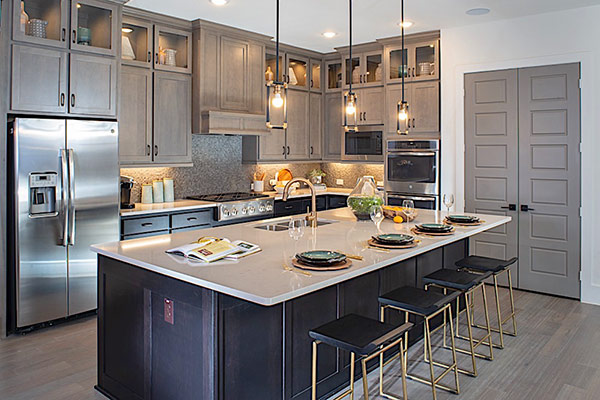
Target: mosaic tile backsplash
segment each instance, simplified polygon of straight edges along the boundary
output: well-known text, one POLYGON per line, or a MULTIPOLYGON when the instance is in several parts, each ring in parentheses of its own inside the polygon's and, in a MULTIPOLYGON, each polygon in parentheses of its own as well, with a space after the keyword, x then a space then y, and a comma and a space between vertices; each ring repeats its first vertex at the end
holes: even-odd
POLYGON ((324 180, 328 187, 340 187, 353 188, 358 178, 364 175, 373 175, 377 181, 383 180, 383 165, 363 164, 317 163, 285 164, 242 164, 242 136, 204 135, 194 134, 192 141, 192 149, 193 167, 159 168, 121 168, 121 174, 133 177, 136 183, 132 191, 132 201, 140 202, 141 184, 150 183, 155 179, 160 179, 167 177, 173 178, 175 189, 175 198, 179 199, 196 194, 208 194, 238 191, 249 191, 254 172, 266 172, 265 182, 268 188, 268 180, 273 179, 277 171, 283 168, 289 168, 295 177, 304 177, 311 169, 320 168, 327 174, 324 180), (336 179, 344 179, 344 185, 336 185, 336 179))

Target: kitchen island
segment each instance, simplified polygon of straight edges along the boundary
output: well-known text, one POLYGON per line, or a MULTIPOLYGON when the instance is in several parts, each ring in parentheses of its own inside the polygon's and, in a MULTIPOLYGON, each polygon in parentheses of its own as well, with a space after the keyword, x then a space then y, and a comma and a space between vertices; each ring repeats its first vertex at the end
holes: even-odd
MULTIPOLYGON (((310 395, 310 329, 351 312, 378 319, 377 296, 396 287, 406 285, 422 286, 422 277, 439 268, 453 268, 454 262, 468 254, 468 237, 500 226, 510 221, 510 217, 485 215, 483 224, 476 227, 457 227, 454 235, 434 238, 419 236, 420 243, 416 248, 383 252, 364 247, 367 240, 377 231, 372 222, 357 222, 347 208, 321 212, 318 217, 331 223, 306 232, 298 242, 291 239, 287 231, 270 231, 256 228, 267 222, 256 222, 93 246, 98 255, 98 389, 113 398, 226 399, 308 399, 310 395), (262 252, 237 261, 224 261, 208 265, 188 262, 183 258, 166 254, 165 250, 197 240, 199 236, 212 236, 246 240, 261 245, 262 252), (296 252, 309 249, 329 249, 362 256, 363 261, 354 261, 349 270, 314 272, 309 276, 284 269, 296 252)), ((324 346, 319 355, 319 397, 331 394, 347 383, 348 354, 324 346)), ((383 232, 407 232, 408 226, 385 220, 380 227, 383 232)), ((443 219, 440 212, 420 210, 417 222, 430 222, 443 219)), ((390 311, 386 321, 400 323, 399 316, 390 311)), ((419 337, 418 329, 411 332, 411 341, 419 337)))

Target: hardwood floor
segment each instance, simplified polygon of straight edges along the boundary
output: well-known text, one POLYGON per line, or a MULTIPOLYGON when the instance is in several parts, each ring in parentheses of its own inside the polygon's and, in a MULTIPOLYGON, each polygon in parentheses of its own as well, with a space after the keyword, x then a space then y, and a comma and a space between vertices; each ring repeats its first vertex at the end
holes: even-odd
MULTIPOLYGON (((505 337, 506 349, 494 349, 494 361, 477 360, 479 375, 476 379, 460 374, 460 397, 438 390, 438 399, 500 399, 505 400, 598 399, 600 391, 600 307, 582 304, 577 301, 516 291, 517 322, 519 337, 505 337)), ((89 399, 100 400, 105 398, 93 389, 96 379, 96 318, 88 318, 23 335, 16 335, 0 341, 0 398, 4 400, 28 399, 61 400, 89 399)), ((392 362, 385 371, 386 390, 399 394, 398 365, 392 362)), ((409 399, 431 399, 430 387, 408 380, 409 399)), ((422 359, 422 346, 414 346, 410 352, 410 368, 422 375, 427 374, 426 364, 417 361, 422 359)), ((371 398, 376 398, 377 371, 369 375, 371 398)), ((445 362, 449 357, 449 352, 440 349, 433 354, 445 362)), ((362 382, 356 381, 357 399, 362 397, 362 382)), ((470 362, 466 356, 458 355, 461 364, 470 362)))

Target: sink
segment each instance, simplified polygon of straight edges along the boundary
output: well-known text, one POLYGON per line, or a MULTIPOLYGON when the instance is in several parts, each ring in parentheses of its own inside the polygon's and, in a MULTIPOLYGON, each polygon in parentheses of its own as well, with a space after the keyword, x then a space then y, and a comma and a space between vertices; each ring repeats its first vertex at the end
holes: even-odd
MULTIPOLYGON (((257 229, 272 231, 283 231, 288 230, 289 219, 286 220, 264 224, 258 225, 254 227, 257 229)), ((317 226, 328 225, 338 221, 319 219, 317 221, 317 226)))

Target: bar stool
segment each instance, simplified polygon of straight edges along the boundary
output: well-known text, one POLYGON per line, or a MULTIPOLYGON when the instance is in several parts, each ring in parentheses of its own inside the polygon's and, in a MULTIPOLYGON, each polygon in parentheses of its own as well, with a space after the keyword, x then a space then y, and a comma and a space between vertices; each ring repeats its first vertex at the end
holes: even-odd
MULTIPOLYGON (((430 379, 406 373, 406 377, 412 380, 430 385, 432 389, 433 399, 436 400, 436 387, 459 395, 459 385, 452 315, 451 303, 458 297, 460 293, 443 294, 413 287, 405 286, 379 296, 380 310, 380 318, 384 323, 385 309, 390 308, 404 312, 405 322, 409 321, 410 313, 424 318, 424 349, 425 357, 429 359, 430 379), (433 361, 431 343, 431 337, 430 320, 443 313, 445 323, 447 314, 450 328, 452 359, 452 364, 445 364, 433 361), (453 388, 438 382, 451 371, 454 371, 455 384, 453 388), (444 367, 444 371, 439 376, 435 377, 434 365, 444 367)), ((408 349, 408 330, 404 338, 404 348, 402 352, 404 356, 405 370, 407 369, 408 349)))
MULTIPOLYGON (((499 333, 499 344, 493 343, 496 348, 504 349, 504 333, 516 337, 517 331, 514 302, 513 289, 510 266, 519 260, 517 257, 512 258, 509 260, 504 260, 479 256, 470 256, 456 262, 455 264, 460 270, 464 270, 473 273, 480 274, 490 272, 492 273, 493 282, 497 316, 498 328, 491 327, 492 331, 499 333), (511 312, 504 320, 502 317, 499 296, 498 276, 506 272, 508 280, 511 312), (513 332, 505 332, 503 325, 512 317, 513 332)), ((473 325, 479 328, 484 328, 480 325, 473 325)))
POLYGON ((354 371, 355 355, 362 357, 362 375, 365 400, 368 400, 367 362, 379 355, 379 394, 389 399, 396 400, 401 400, 394 395, 383 391, 383 377, 384 357, 384 352, 398 345, 399 349, 403 392, 402 399, 406 399, 406 387, 405 364, 403 356, 402 346, 403 336, 414 324, 406 323, 400 326, 396 326, 354 314, 350 314, 330 322, 310 331, 309 336, 313 339, 312 346, 312 400, 317 400, 317 346, 322 343, 350 352, 350 388, 333 400, 338 400, 349 395, 351 400, 354 396, 354 371))
MULTIPOLYGON (((457 338, 465 340, 469 342, 469 351, 457 346, 455 351, 470 355, 472 364, 472 370, 468 370, 459 368, 459 372, 476 377, 477 376, 476 357, 493 360, 493 347, 487 303, 487 298, 484 285, 484 280, 492 275, 489 271, 483 274, 473 274, 468 272, 445 269, 440 269, 424 277, 423 280, 426 289, 431 286, 437 287, 443 289, 445 294, 449 289, 460 293, 456 300, 456 315, 455 334, 457 338), (474 341, 472 329, 473 303, 473 293, 481 287, 486 325, 485 326, 486 334, 475 342, 474 341), (459 328, 459 315, 466 311, 468 336, 460 335, 459 328), (489 355, 476 352, 476 348, 486 341, 489 348, 489 355), (460 297, 464 295, 465 309, 460 311, 460 297)), ((437 330, 443 327, 444 331, 444 339, 443 346, 447 349, 446 340, 446 326, 444 325, 435 329, 437 330)))

